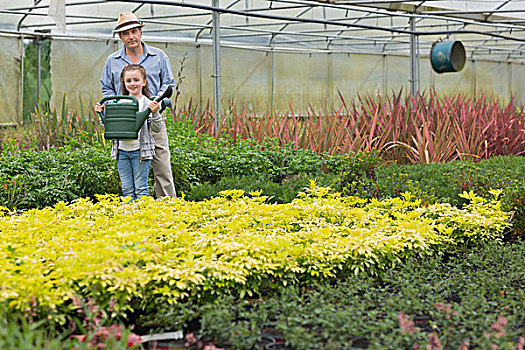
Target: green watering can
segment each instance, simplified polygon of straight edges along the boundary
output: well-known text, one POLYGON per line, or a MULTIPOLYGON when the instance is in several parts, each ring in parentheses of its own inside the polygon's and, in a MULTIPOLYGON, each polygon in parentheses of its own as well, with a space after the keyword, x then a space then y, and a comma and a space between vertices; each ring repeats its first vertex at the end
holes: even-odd
MULTIPOLYGON (((104 139, 138 139, 138 132, 151 112, 152 111, 148 108, 141 112, 139 112, 139 104, 137 98, 127 95, 118 95, 105 97, 98 103, 102 104, 106 101, 111 100, 131 100, 128 102, 123 102, 106 104, 105 109, 105 115, 99 113, 100 116, 105 126, 104 139)), ((165 92, 160 96, 156 97, 154 101, 158 102, 165 98, 171 97, 173 89, 170 85, 165 92)))

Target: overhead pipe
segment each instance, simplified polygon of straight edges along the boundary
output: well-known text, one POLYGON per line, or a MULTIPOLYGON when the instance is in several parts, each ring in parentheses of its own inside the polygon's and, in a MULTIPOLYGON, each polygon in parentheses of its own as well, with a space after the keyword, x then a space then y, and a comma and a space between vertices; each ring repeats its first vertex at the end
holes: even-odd
MULTIPOLYGON (((217 11, 221 13, 244 16, 278 20, 287 20, 296 22, 324 24, 338 26, 351 27, 371 30, 375 30, 408 35, 412 34, 419 35, 426 35, 430 36, 435 35, 466 34, 471 34, 494 37, 512 41, 525 42, 525 38, 519 38, 514 36, 510 36, 489 32, 484 32, 473 30, 454 30, 432 31, 412 33, 410 30, 406 30, 384 27, 351 23, 347 23, 329 20, 298 18, 283 16, 260 14, 247 11, 227 9, 218 7, 165 0, 127 0, 127 2, 138 3, 143 3, 167 5, 191 8, 209 11, 217 11)), ((484 23, 480 23, 472 21, 462 21, 458 20, 458 22, 480 25, 489 25, 493 27, 498 27, 497 23, 492 24, 484 23)), ((419 15, 415 17, 435 18, 440 16, 419 15)), ((327 6, 344 9, 335 5, 321 4, 318 6, 327 6)), ((121 2, 121 0, 103 0, 100 2, 121 2)), ((12 11, 0 10, 0 13, 13 13, 12 11)), ((112 21, 103 19, 98 22, 107 22, 112 21)), ((88 23, 98 23, 95 21, 85 22, 88 23)), ((292 1, 283 1, 285 2, 295 3, 292 1)), ((40 15, 35 13, 30 15, 40 15)))
MULTIPOLYGON (((525 42, 525 38, 520 38, 493 33, 489 33, 473 30, 450 30, 423 32, 414 32, 407 30, 353 23, 347 23, 328 20, 300 18, 274 15, 255 13, 251 13, 246 11, 221 8, 216 6, 210 6, 198 4, 193 4, 182 2, 166 0, 128 0, 128 2, 137 3, 149 3, 185 7, 210 11, 216 11, 219 13, 253 17, 267 19, 282 20, 286 20, 305 23, 328 24, 329 25, 360 28, 365 29, 383 31, 394 33, 410 35, 410 34, 431 36, 432 35, 470 34, 474 34, 478 35, 496 37, 508 40, 515 41, 525 42)), ((120 0, 106 0, 106 2, 120 2, 120 0)))
MULTIPOLYGON (((31 8, 27 11, 29 12, 23 16, 19 21, 17 24, 17 31, 19 31, 21 27, 22 24, 26 18, 30 15, 33 8, 31 8)), ((34 6, 38 5, 42 0, 36 0, 34 4, 34 6)))

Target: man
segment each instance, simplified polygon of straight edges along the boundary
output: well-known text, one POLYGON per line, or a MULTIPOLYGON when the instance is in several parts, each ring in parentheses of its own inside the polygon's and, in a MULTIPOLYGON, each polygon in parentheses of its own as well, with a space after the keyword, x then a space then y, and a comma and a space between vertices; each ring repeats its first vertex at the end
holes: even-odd
MULTIPOLYGON (((110 96, 121 95, 120 88, 120 75, 124 66, 131 64, 140 64, 145 68, 151 96, 160 96, 170 85, 174 87, 174 80, 169 59, 162 50, 149 46, 142 42, 142 24, 133 13, 125 12, 120 15, 114 33, 118 33, 120 40, 125 44, 123 48, 108 56, 101 78, 101 85, 103 96, 110 96)), ((176 196, 171 166, 166 127, 163 121, 161 131, 157 133, 152 132, 155 142, 155 155, 151 164, 154 173, 156 198, 168 196, 172 198, 176 196)), ((163 104, 171 105, 170 99, 165 99, 163 104)))

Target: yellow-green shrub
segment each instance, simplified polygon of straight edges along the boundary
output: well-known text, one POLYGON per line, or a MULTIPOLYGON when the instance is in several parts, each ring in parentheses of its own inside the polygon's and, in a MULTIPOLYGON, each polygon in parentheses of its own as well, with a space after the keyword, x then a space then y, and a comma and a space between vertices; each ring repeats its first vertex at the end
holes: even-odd
POLYGON ((31 210, 17 216, 4 210, 0 218, 0 301, 7 302, 10 308, 23 311, 36 304, 38 311, 47 313, 54 321, 63 322, 65 314, 75 308, 71 300, 76 296, 92 297, 101 302, 116 301, 116 314, 133 308, 131 301, 175 303, 182 298, 198 298, 226 288, 235 288, 241 295, 258 292, 260 287, 278 283, 286 284, 298 278, 332 277, 337 273, 377 273, 411 254, 424 254, 456 242, 467 243, 480 239, 497 240, 508 225, 509 214, 502 211, 499 202, 485 200, 470 194, 471 204, 463 209, 442 205, 424 207, 408 193, 401 198, 367 202, 363 199, 328 194, 328 189, 316 187, 314 183, 290 204, 268 204, 265 197, 256 192, 247 197, 239 190, 223 191, 220 197, 200 202, 188 202, 181 198, 157 200, 146 198, 127 205, 117 196, 100 196, 97 203, 84 198, 69 205, 61 203, 52 208, 31 210))

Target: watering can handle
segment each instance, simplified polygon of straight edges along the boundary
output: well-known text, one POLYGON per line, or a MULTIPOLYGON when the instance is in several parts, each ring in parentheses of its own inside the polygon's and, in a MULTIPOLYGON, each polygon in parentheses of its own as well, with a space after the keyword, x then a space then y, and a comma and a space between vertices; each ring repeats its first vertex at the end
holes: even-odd
POLYGON ((172 86, 168 86, 166 90, 164 91, 162 95, 152 98, 151 99, 156 102, 158 102, 160 103, 160 107, 159 111, 161 114, 165 107, 162 106, 162 102, 165 98, 169 98, 168 99, 172 96, 173 90, 172 86))
MULTIPOLYGON (((103 104, 105 101, 112 100, 128 99, 134 101, 132 102, 138 103, 137 99, 135 97, 127 95, 117 95, 115 96, 107 96, 103 98, 99 101, 99 104, 103 104)), ((105 119, 102 113, 98 113, 104 124, 105 124, 105 119)))
POLYGON ((154 99, 155 102, 159 102, 165 98, 170 98, 173 92, 173 90, 172 86, 168 86, 168 87, 164 92, 162 95, 158 96, 154 99))
POLYGON ((106 101, 108 100, 112 100, 127 99, 137 102, 137 100, 134 96, 124 95, 118 95, 116 96, 107 96, 101 99, 99 103, 102 104, 106 101))

